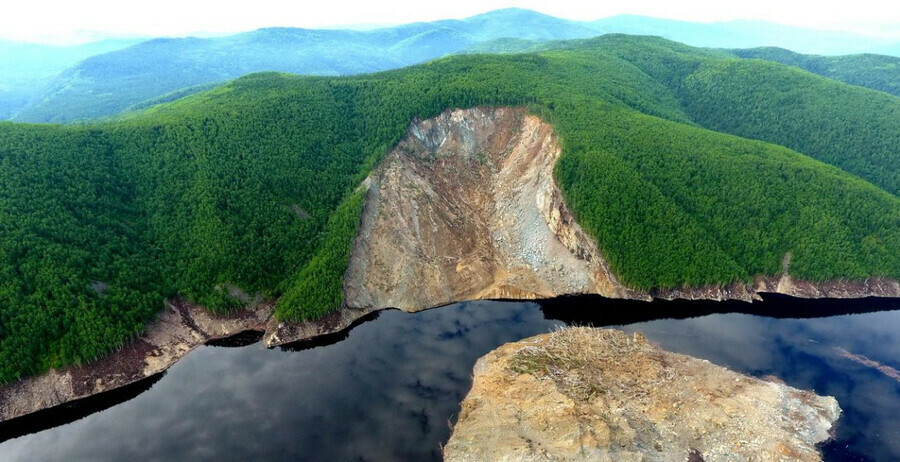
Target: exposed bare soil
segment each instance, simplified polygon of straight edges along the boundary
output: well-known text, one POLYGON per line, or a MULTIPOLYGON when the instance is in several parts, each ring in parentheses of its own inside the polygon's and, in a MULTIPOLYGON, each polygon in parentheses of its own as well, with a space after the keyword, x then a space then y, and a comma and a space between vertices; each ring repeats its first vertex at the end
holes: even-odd
POLYGON ((819 396, 778 383, 744 376, 699 359, 663 351, 636 333, 633 337, 616 330, 570 328, 504 345, 481 358, 475 366, 473 387, 462 404, 462 411, 443 453, 447 461, 518 460, 669 461, 776 461, 787 460, 814 461, 822 459, 815 445, 827 439, 840 411, 835 398, 819 396))
POLYGON ((474 109, 446 112, 435 119, 414 122, 405 138, 373 173, 360 229, 344 283, 349 307, 393 307, 413 311, 463 300, 491 298, 546 298, 563 294, 598 293, 612 297, 628 295, 606 268, 594 242, 577 226, 563 203, 552 172, 561 150, 550 126, 521 109, 474 109))

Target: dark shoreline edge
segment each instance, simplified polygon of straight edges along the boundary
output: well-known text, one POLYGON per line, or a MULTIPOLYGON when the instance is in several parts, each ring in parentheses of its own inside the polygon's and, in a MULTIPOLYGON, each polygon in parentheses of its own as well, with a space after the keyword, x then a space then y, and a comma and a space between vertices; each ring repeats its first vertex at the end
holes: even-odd
MULTIPOLYGON (((900 310, 900 298, 889 297, 837 298, 807 299, 778 294, 762 294, 762 301, 658 299, 651 301, 607 298, 597 295, 570 295, 538 300, 496 299, 492 301, 535 303, 547 319, 558 320, 570 325, 598 327, 620 326, 660 319, 684 319, 716 314, 736 313, 780 319, 804 319, 900 310)), ((166 370, 141 380, 102 392, 0 422, 0 443, 23 436, 70 423, 128 401, 149 390, 165 375, 166 370)), ((277 346, 283 351, 297 352, 335 344, 346 339, 356 327, 378 319, 382 311, 396 310, 394 307, 368 312, 341 329, 277 346)), ((209 340, 203 345, 221 347, 244 347, 260 343, 264 333, 257 329, 247 329, 226 337, 209 340)))
POLYGON ((9 420, 0 422, 0 443, 13 439, 68 424, 126 402, 149 390, 166 375, 166 370, 159 373, 135 382, 97 394, 67 402, 54 407, 43 409, 9 420))

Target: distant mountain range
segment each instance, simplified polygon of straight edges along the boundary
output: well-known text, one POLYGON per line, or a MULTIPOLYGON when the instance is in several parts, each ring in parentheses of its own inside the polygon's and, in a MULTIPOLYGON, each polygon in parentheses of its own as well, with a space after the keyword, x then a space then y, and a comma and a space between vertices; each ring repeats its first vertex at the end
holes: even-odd
POLYGON ((0 119, 10 118, 16 109, 27 105, 29 101, 40 96, 44 88, 52 82, 60 73, 87 58, 125 48, 141 42, 137 39, 106 40, 73 46, 56 46, 6 41, 0 40, 0 119))
POLYGON ((349 75, 393 69, 468 50, 517 51, 550 41, 586 38, 609 33, 656 35, 695 46, 730 48, 777 46, 804 53, 833 54, 858 53, 876 49, 889 54, 900 55, 900 43, 842 32, 826 32, 755 21, 734 21, 706 24, 627 15, 586 22, 566 20, 523 9, 502 9, 464 19, 409 24, 366 31, 269 28, 217 38, 155 39, 143 42, 112 41, 66 48, 0 43, 3 68, 0 72, 0 118, 32 122, 67 122, 105 117, 176 98, 249 73, 264 71, 278 71, 312 75, 349 75))
POLYGON ((900 56, 900 40, 894 39, 871 37, 840 31, 827 31, 787 26, 770 22, 754 20, 737 20, 708 23, 690 22, 631 15, 620 15, 586 23, 602 33, 622 33, 636 35, 654 35, 698 47, 732 48, 779 47, 806 54, 837 55, 864 53, 873 53, 900 56))

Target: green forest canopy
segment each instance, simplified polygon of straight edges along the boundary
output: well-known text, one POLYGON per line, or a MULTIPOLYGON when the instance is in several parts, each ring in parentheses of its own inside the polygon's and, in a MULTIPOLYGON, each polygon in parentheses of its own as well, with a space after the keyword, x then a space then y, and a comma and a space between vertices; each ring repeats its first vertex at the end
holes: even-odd
POLYGON ((793 66, 836 80, 889 93, 895 96, 900 96, 900 57, 874 54, 860 54, 841 56, 827 56, 800 54, 782 48, 772 47, 730 50, 737 57, 763 59, 793 66))
POLYGON ((139 334, 167 297, 184 296, 219 314, 240 306, 229 288, 279 298, 275 315, 284 320, 311 320, 339 307, 342 279, 364 198, 355 188, 405 132, 412 118, 430 118, 451 107, 521 105, 553 124, 564 149, 555 173, 568 203, 580 224, 596 238, 612 269, 627 286, 643 289, 748 281, 757 275, 776 275, 786 252, 793 255, 790 272, 799 279, 900 277, 900 204, 896 166, 900 164, 900 99, 884 93, 854 87, 782 65, 692 48, 652 37, 606 36, 557 49, 530 54, 457 56, 391 72, 343 78, 304 77, 272 73, 256 74, 110 123, 81 126, 0 125, 0 382, 99 357, 139 334))

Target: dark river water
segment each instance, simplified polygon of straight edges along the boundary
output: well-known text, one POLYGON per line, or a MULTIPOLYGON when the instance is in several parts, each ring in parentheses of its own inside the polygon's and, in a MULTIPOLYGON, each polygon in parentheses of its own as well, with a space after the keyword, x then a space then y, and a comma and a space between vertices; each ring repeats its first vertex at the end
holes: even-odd
POLYGON ((164 374, 115 392, 0 425, 0 460, 75 461, 122 460, 292 460, 355 461, 436 460, 470 384, 475 360, 503 343, 519 340, 566 324, 614 326, 629 332, 639 331, 668 350, 689 354, 755 376, 775 375, 793 386, 836 397, 844 411, 833 441, 822 447, 827 460, 900 461, 900 383, 886 367, 900 369, 900 300, 806 301, 771 296, 764 303, 660 302, 646 303, 613 301, 595 297, 577 297, 534 303, 485 301, 462 303, 414 314, 390 311, 370 316, 349 331, 323 339, 274 350, 261 349, 257 335, 245 335, 217 346, 200 347, 164 374), (881 363, 882 370, 849 358, 844 351, 881 363))

